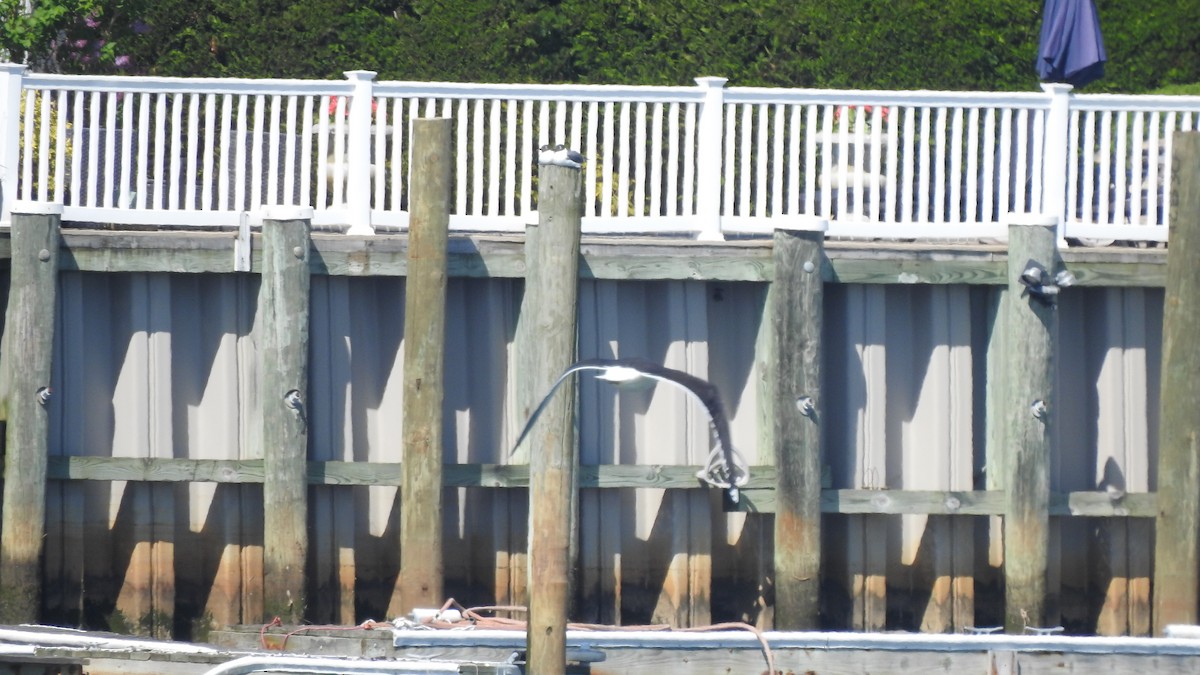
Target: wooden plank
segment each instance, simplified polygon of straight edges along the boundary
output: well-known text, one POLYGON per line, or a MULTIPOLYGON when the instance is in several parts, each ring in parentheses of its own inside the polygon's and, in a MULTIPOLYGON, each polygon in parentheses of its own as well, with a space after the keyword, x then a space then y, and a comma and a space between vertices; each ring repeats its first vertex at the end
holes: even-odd
POLYGON ((1198 620, 1197 606, 1200 599, 1198 544, 1200 537, 1200 417, 1196 416, 1195 404, 1200 398, 1200 342, 1195 338, 1200 331, 1200 268, 1195 262, 1200 245, 1200 134, 1177 132, 1173 135, 1170 229, 1171 246, 1169 250, 1163 324, 1159 440, 1158 492, 1161 496, 1156 522, 1153 595, 1153 621, 1155 634, 1160 635, 1168 624, 1195 624, 1198 620))
MULTIPOLYGON (((683 279, 733 281, 770 281, 774 272, 768 240, 740 240, 720 243, 652 238, 608 238, 583 240, 580 278, 628 280, 683 279)), ((827 242, 826 281, 834 283, 1004 285, 1007 253, 993 246, 953 246, 928 242, 912 243, 827 242)), ((65 271, 234 273, 234 243, 237 236, 231 232, 72 230, 64 235, 60 266, 65 271)), ((407 235, 379 233, 371 237, 347 237, 340 234, 314 233, 310 265, 313 275, 364 276, 405 276, 407 272, 407 235)), ((1161 288, 1166 280, 1166 249, 1067 249, 1062 256, 1082 286, 1161 288)), ((520 235, 455 234, 449 240, 448 273, 450 277, 523 278, 527 273, 520 235)), ((261 235, 253 235, 252 270, 262 269, 261 235)), ((0 233, 0 261, 10 258, 8 233, 0 233)))
MULTIPOLYGON (((48 480, 179 482, 263 483, 263 460, 208 460, 59 456, 48 459, 48 480)), ((870 489, 822 489, 821 512, 825 513, 892 515, 915 514, 940 515, 1001 515, 1006 510, 1005 492, 1001 491, 878 490, 870 489)), ((583 465, 577 471, 579 488, 665 488, 688 489, 698 487, 695 465, 583 465)), ((1152 518, 1157 514, 1157 493, 1131 493, 1115 501, 1105 491, 1079 491, 1067 493, 1050 493, 1049 512, 1052 516, 1152 518)), ((400 486, 402 479, 402 464, 332 461, 308 463, 307 480, 312 485, 400 486)), ((523 465, 447 464, 443 466, 444 487, 529 488, 529 468, 523 465)), ((773 484, 777 472, 773 466, 752 466, 750 484, 742 492, 741 512, 772 513, 776 510, 773 484)))
POLYGON ((40 559, 44 548, 49 421, 47 405, 50 385, 55 326, 61 205, 18 202, 12 208, 12 265, 3 339, 5 402, 7 429, 4 464, 3 504, 0 546, 0 623, 12 624, 37 622, 40 613, 42 586, 40 559))
POLYGON ((444 394, 448 222, 453 183, 453 167, 450 118, 413 120, 411 216, 409 250, 409 274, 406 283, 404 341, 404 387, 403 458, 405 465, 401 490, 400 543, 401 568, 389 615, 405 616, 414 608, 440 606, 443 598, 442 493, 442 409, 444 394))
MULTIPOLYGON (((564 672, 566 666, 565 633, 571 599, 572 547, 577 510, 576 453, 573 417, 575 397, 566 390, 552 399, 529 437, 530 463, 529 614, 527 632, 527 649, 529 670, 549 674, 564 672)), ((533 330, 540 339, 536 345, 528 341, 522 349, 536 349, 540 358, 519 360, 524 363, 533 362, 532 391, 545 393, 576 357, 580 230, 583 208, 583 184, 579 168, 544 164, 539 166, 537 247, 527 254, 532 269, 540 270, 535 291, 522 304, 521 314, 534 316, 533 330)))
POLYGON ((287 623, 299 623, 305 617, 307 590, 305 568, 308 550, 306 472, 308 419, 303 407, 308 398, 308 361, 310 278, 309 271, 311 208, 272 207, 271 218, 264 221, 262 279, 260 288, 258 317, 261 327, 261 359, 272 367, 262 368, 261 385, 264 483, 263 598, 266 622, 277 616, 287 623))
POLYGON ((1046 613, 1049 532, 1050 456, 1054 409, 1053 364, 1057 317, 1054 305, 1026 291, 1020 280, 1029 260, 1041 265, 1050 284, 1059 267, 1054 219, 1033 218, 1011 222, 1009 230, 1009 278, 998 330, 1004 331, 1004 351, 994 355, 1000 363, 1000 381, 997 391, 1003 447, 1011 455, 1007 461, 1009 506, 1004 524, 1005 625, 1009 633, 1022 633, 1026 625, 1045 626, 1058 622, 1046 613))
POLYGON ((775 627, 779 630, 801 630, 818 628, 821 546, 820 496, 821 492, 821 340, 823 289, 822 282, 824 222, 810 230, 774 231, 774 272, 771 314, 773 320, 776 364, 772 374, 774 378, 776 501, 774 562, 776 586, 775 627))

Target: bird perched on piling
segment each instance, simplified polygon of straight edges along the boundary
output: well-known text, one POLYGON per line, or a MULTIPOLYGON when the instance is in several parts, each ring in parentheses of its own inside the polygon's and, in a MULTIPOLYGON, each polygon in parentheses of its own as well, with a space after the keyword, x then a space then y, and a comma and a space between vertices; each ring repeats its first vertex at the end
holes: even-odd
POLYGON ((708 417, 715 444, 707 459, 705 467, 696 473, 698 479, 710 485, 725 490, 727 502, 735 505, 739 500, 739 489, 749 481, 749 472, 745 461, 730 443, 728 423, 718 391, 714 385, 696 376, 640 358, 597 359, 580 360, 565 370, 553 384, 532 414, 513 445, 513 453, 520 446, 560 385, 578 371, 596 371, 596 378, 619 386, 626 386, 651 380, 666 382, 681 388, 702 405, 708 417))
POLYGON ((542 165, 555 165, 578 169, 582 167, 585 159, 580 153, 571 149, 567 148, 562 144, 558 144, 553 146, 547 145, 543 145, 539 150, 538 162, 542 165))

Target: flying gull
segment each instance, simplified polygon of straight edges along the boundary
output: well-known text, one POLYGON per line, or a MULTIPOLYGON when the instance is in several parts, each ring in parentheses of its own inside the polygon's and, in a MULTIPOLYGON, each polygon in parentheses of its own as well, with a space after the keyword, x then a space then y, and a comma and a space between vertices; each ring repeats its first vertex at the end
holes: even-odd
POLYGON ((714 487, 724 489, 729 503, 737 503, 739 499, 739 488, 747 483, 750 476, 745 461, 730 443, 728 422, 716 387, 703 379, 681 371, 665 367, 641 358, 597 359, 580 360, 562 373, 533 412, 514 444, 513 452, 519 447, 561 384, 573 373, 586 370, 595 371, 598 379, 618 385, 628 385, 647 380, 659 380, 680 387, 702 405, 707 414, 716 443, 707 460, 705 467, 696 473, 699 479, 714 487))

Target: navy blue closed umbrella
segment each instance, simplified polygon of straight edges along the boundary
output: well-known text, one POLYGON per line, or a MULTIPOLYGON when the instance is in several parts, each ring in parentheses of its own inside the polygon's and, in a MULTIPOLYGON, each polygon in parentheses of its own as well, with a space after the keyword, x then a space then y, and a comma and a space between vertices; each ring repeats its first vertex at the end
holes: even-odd
POLYGON ((1037 68, 1042 81, 1066 83, 1080 87, 1102 77, 1107 56, 1103 43, 1098 14, 1093 0, 1046 0, 1044 8, 1038 51, 1037 68))

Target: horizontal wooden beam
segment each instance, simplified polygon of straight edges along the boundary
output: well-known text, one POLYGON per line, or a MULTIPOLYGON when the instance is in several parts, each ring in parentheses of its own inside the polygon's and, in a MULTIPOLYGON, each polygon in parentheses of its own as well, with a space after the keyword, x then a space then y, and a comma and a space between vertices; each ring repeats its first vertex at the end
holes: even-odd
MULTIPOLYGON (((49 459, 48 478, 54 480, 73 480, 171 482, 263 483, 262 460, 214 460, 56 456, 49 459)), ((821 510, 825 513, 898 515, 905 514, 999 516, 1005 512, 1006 494, 1000 491, 950 491, 822 489, 821 510)), ((704 489, 695 474, 698 467, 671 465, 588 465, 580 467, 580 488, 587 489, 640 488, 704 489)), ((1115 501, 1103 490, 1051 494, 1050 516, 1117 517, 1155 518, 1157 502, 1155 493, 1128 494, 1115 501)), ((307 463, 309 484, 335 486, 400 486, 402 464, 331 461, 307 463)), ((445 487, 524 488, 530 484, 527 465, 444 464, 443 483, 445 487)), ((774 466, 751 467, 752 482, 742 492, 742 511, 765 513, 774 511, 774 466)))
MULTIPOLYGON (((769 281, 773 274, 770 239, 700 242, 683 238, 584 238, 581 248, 580 278, 623 280, 769 281)), ((1003 246, 860 242, 828 240, 825 247, 827 259, 822 276, 830 283, 887 284, 959 284, 996 286, 1004 284, 1007 253, 1003 246)), ((60 268, 66 271, 204 273, 234 273, 235 233, 224 231, 132 231, 74 230, 64 229, 60 268)), ((312 274, 340 276, 404 276, 407 272, 407 235, 381 234, 366 238, 335 233, 314 233, 310 267, 312 274)), ((1075 275, 1079 286, 1114 287, 1164 287, 1166 249, 1110 248, 1068 249, 1061 252, 1065 264, 1075 275)), ((467 277, 524 278, 523 235, 452 235, 449 242, 448 275, 467 277)), ((252 235, 252 272, 261 270, 260 235, 252 235)), ((11 257, 7 232, 0 235, 0 267, 11 257)))

